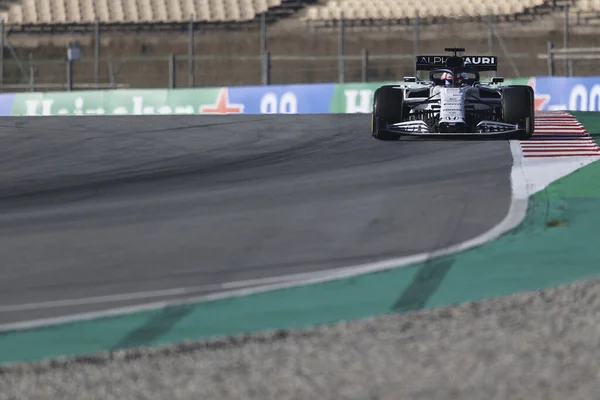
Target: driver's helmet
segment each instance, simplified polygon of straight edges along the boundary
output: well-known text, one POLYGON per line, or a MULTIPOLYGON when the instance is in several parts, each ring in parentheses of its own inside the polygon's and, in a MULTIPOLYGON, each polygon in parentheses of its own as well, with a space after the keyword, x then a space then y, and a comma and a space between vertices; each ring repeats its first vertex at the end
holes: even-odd
POLYGON ((444 72, 441 77, 441 79, 444 83, 445 86, 452 86, 453 84, 454 83, 455 86, 459 86, 463 84, 465 79, 468 79, 468 74, 464 72, 457 74, 456 80, 453 82, 453 78, 453 74, 449 72, 444 72))

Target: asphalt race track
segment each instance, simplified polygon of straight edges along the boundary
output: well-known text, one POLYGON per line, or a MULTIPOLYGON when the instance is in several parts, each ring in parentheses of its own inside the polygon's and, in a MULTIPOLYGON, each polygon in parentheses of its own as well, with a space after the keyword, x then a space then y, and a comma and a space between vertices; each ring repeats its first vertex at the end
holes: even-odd
POLYGON ((434 250, 461 242, 487 231, 506 217, 510 201, 510 172, 512 161, 508 141, 420 141, 381 142, 369 137, 369 115, 240 115, 232 116, 164 116, 3 118, 0 128, 0 324, 190 296, 174 292, 161 297, 133 299, 128 294, 197 286, 195 295, 220 291, 225 283, 353 265, 434 250))

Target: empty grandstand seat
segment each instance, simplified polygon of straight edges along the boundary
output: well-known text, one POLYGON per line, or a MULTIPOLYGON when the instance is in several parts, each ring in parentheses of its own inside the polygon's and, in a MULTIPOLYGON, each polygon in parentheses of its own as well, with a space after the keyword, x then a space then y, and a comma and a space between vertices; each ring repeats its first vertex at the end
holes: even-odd
POLYGON ((181 2, 177 1, 167 1, 167 6, 169 11, 170 21, 185 20, 191 17, 198 19, 199 16, 197 11, 195 2, 192 0, 185 0, 181 2))
POLYGON ((49 3, 49 0, 38 0, 36 5, 35 3, 38 13, 39 22, 42 23, 48 23, 52 21, 53 19, 53 11, 49 3))
POLYGON ((40 22, 38 19, 37 7, 36 6, 34 0, 24 0, 23 3, 23 15, 25 22, 29 23, 33 23, 35 24, 40 22))
POLYGON ((254 2, 255 12, 258 14, 260 14, 266 11, 269 7, 267 0, 255 0, 254 2))
POLYGON ((317 7, 311 6, 312 7, 308 7, 306 11, 305 19, 311 20, 315 20, 319 19, 319 10, 317 7))
POLYGON ((96 17, 96 14, 95 5, 92 1, 88 0, 84 0, 80 1, 80 6, 82 21, 86 23, 90 23, 95 21, 96 17))
POLYGON ((241 15, 240 15, 242 20, 250 20, 252 19, 258 14, 255 9, 252 0, 239 0, 239 4, 240 10, 241 15))
POLYGON ((225 11, 223 3, 223 0, 207 0, 209 1, 211 16, 211 21, 225 21, 225 11))
POLYGON ((140 18, 138 9, 138 5, 136 0, 129 0, 123 2, 124 4, 124 18, 126 22, 140 22, 140 18))
POLYGON ((100 18, 101 22, 107 21, 121 23, 126 21, 125 16, 125 9, 122 2, 114 2, 111 0, 98 0, 102 3, 106 2, 106 7, 108 11, 108 18, 104 19, 100 18))
POLYGON ((11 5, 11 6, 8 11, 8 12, 3 13, 3 16, 6 22, 11 23, 20 24, 25 23, 23 12, 23 9, 21 5, 18 5, 14 4, 16 5, 11 5))
POLYGON ((138 4, 138 9, 140 21, 144 22, 153 20, 153 14, 152 5, 150 0, 137 0, 138 4))
POLYGON ((241 19, 241 15, 239 7, 237 0, 222 0, 224 4, 224 8, 226 15, 226 19, 229 20, 234 20, 236 21, 241 19))
POLYGON ((67 23, 67 14, 65 2, 64 0, 44 0, 52 12, 52 20, 47 22, 58 23, 67 23))
POLYGON ((171 2, 167 2, 163 0, 155 0, 154 3, 154 18, 153 22, 157 20, 161 22, 165 22, 169 21, 169 16, 167 10, 167 3, 174 3, 179 4, 179 1, 171 2))
POLYGON ((210 20, 210 10, 208 4, 206 0, 202 0, 198 5, 197 10, 198 11, 197 20, 208 21, 210 20))
POLYGON ((67 0, 66 4, 67 12, 67 20, 70 22, 74 22, 79 23, 83 20, 82 19, 79 1, 77 0, 67 0))

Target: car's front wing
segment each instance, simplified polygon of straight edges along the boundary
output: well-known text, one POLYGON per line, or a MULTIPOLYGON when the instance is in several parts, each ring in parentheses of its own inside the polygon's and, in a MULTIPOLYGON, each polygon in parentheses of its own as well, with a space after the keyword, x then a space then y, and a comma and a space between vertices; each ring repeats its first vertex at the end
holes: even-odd
POLYGON ((449 133, 431 132, 429 126, 423 121, 408 121, 399 123, 388 125, 383 131, 404 136, 412 136, 433 138, 436 137, 442 137, 446 138, 450 137, 463 138, 471 137, 475 138, 482 137, 494 137, 503 138, 515 136, 519 137, 525 132, 525 128, 520 128, 516 125, 493 121, 481 121, 478 125, 479 132, 457 132, 449 133))
POLYGON ((395 129, 392 127, 379 130, 385 132, 395 134, 402 136, 409 136, 433 139, 438 138, 442 138, 449 139, 447 138, 465 139, 470 138, 474 139, 481 138, 491 138, 506 139, 519 138, 525 133, 525 129, 516 129, 503 131, 489 132, 476 132, 454 133, 423 132, 413 132, 399 129, 395 129))

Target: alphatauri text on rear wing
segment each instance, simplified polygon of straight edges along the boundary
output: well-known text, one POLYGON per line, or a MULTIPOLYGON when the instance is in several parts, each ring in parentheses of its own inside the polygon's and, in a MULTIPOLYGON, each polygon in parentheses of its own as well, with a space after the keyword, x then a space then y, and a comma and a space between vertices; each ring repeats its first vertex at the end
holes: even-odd
POLYGON ((447 68, 454 68, 459 67, 463 69, 470 69, 476 71, 497 71, 498 67, 498 60, 496 56, 453 56, 431 55, 420 55, 416 57, 416 67, 417 71, 429 71, 434 69, 447 68), (462 66, 455 65, 458 59, 462 59, 462 66), (448 65, 448 60, 450 60, 450 65, 448 65))

